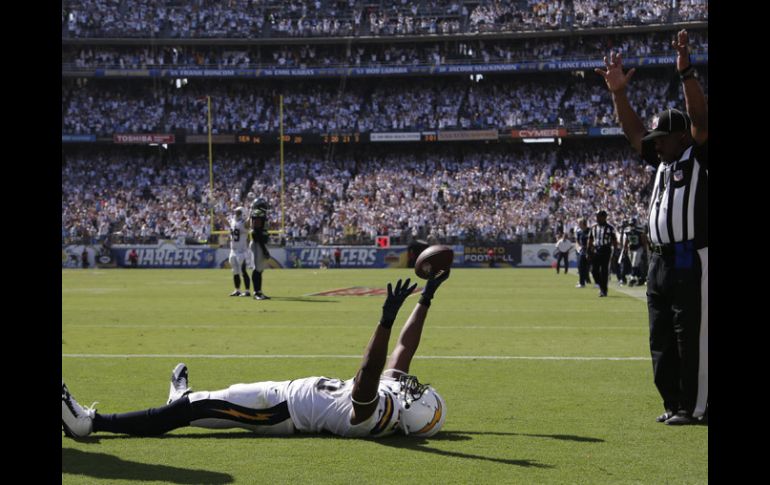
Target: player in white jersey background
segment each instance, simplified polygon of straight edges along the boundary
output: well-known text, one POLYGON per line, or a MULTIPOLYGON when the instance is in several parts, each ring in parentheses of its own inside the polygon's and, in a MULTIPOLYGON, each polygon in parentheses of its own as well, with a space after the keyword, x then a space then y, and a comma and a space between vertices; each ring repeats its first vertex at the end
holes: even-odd
POLYGON ((422 437, 432 436, 442 428, 446 418, 446 403, 433 387, 419 382, 409 371, 411 361, 418 348, 427 314, 436 290, 450 276, 448 272, 441 272, 427 282, 419 300, 400 333, 397 344, 388 360, 387 350, 393 323, 401 306, 417 285, 409 285, 410 279, 387 285, 388 294, 382 308, 381 318, 369 342, 357 373, 352 379, 342 380, 319 376, 280 382, 271 381, 233 385, 223 390, 192 392, 189 386, 188 368, 183 364, 178 364, 172 373, 169 397, 166 405, 142 411, 107 415, 79 405, 62 381, 62 423, 65 433, 72 437, 83 437, 95 432, 121 433, 138 436, 155 436, 184 426, 194 426, 212 429, 231 428, 246 428, 256 433, 281 435, 297 433, 329 432, 344 437, 381 437, 400 432, 407 435, 422 437))
POLYGON ((249 248, 248 233, 243 207, 236 207, 234 211, 233 217, 229 219, 230 243, 230 247, 229 262, 231 266, 233 274, 234 290, 229 296, 250 296, 250 279, 247 271, 253 271, 255 268, 252 252, 249 248), (245 291, 241 293, 241 275, 243 275, 245 286, 245 291))

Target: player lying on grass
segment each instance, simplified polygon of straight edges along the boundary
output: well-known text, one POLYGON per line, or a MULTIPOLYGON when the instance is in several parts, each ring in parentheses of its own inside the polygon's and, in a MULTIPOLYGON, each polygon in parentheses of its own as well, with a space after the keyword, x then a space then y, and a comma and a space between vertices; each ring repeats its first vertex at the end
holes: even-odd
POLYGON ((169 398, 166 406, 121 414, 98 414, 93 408, 83 408, 72 396, 62 380, 62 423, 65 434, 71 437, 85 437, 94 432, 107 432, 143 436, 159 435, 180 427, 193 426, 211 429, 232 428, 245 428, 260 434, 282 435, 303 432, 327 432, 346 437, 381 437, 400 431, 410 436, 429 437, 438 432, 446 420, 446 406, 442 397, 429 385, 419 383, 416 377, 408 374, 410 364, 419 344, 425 319, 435 291, 450 276, 448 270, 429 280, 402 331, 384 372, 391 329, 400 307, 417 285, 409 286, 410 280, 387 285, 388 293, 382 309, 382 316, 368 344, 359 370, 352 381, 317 377, 278 382, 273 381, 233 385, 224 390, 190 392, 187 367, 180 362, 172 373, 169 398))

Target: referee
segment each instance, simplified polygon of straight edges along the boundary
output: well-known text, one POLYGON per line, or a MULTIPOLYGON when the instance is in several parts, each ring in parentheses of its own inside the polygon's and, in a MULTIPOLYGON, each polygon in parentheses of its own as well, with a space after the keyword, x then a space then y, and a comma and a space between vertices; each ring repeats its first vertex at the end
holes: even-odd
POLYGON ((625 90, 635 68, 623 74, 621 57, 611 52, 609 62, 605 56, 606 70, 595 69, 604 78, 612 96, 615 108, 623 130, 633 147, 645 161, 657 166, 649 211, 649 238, 651 253, 647 289, 650 330, 650 344, 655 384, 662 398, 665 412, 655 420, 671 425, 685 425, 708 421, 708 121, 707 103, 688 54, 688 34, 683 29, 672 44, 677 51, 676 65, 684 91, 687 113, 673 109, 666 110, 653 121, 653 130, 647 133, 641 120, 630 105, 625 90))
POLYGON ((593 275, 595 283, 599 285, 600 290, 599 297, 606 297, 608 289, 609 269, 611 257, 613 250, 617 248, 617 240, 614 227, 607 223, 607 212, 604 210, 599 210, 596 214, 597 223, 592 226, 589 233, 588 244, 588 252, 591 258, 593 275))

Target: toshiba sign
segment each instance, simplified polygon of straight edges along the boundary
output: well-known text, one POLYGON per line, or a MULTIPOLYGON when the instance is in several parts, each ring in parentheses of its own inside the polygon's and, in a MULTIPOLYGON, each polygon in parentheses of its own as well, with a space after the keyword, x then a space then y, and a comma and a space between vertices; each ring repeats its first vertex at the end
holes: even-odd
POLYGON ((563 128, 556 128, 552 129, 511 130, 511 136, 515 138, 528 138, 551 137, 565 137, 567 134, 567 130, 563 128))
POLYGON ((171 134, 113 134, 113 143, 118 144, 169 144, 175 142, 175 135, 171 134))

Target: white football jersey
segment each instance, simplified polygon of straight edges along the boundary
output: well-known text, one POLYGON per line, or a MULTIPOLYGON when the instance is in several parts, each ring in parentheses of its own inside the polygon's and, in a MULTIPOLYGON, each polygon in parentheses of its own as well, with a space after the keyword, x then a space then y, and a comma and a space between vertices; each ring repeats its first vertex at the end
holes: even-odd
POLYGON ((248 234, 245 225, 245 221, 233 219, 230 220, 230 249, 236 253, 245 252, 248 248, 248 234))
POLYGON ((351 396, 353 388, 353 379, 343 380, 321 377, 310 377, 291 381, 288 387, 287 398, 290 415, 296 428, 303 432, 314 432, 327 431, 344 437, 380 437, 393 434, 397 429, 401 409, 397 397, 399 386, 398 381, 383 376, 380 381, 378 406, 371 417, 364 422, 354 425, 350 422, 353 411, 351 396))

